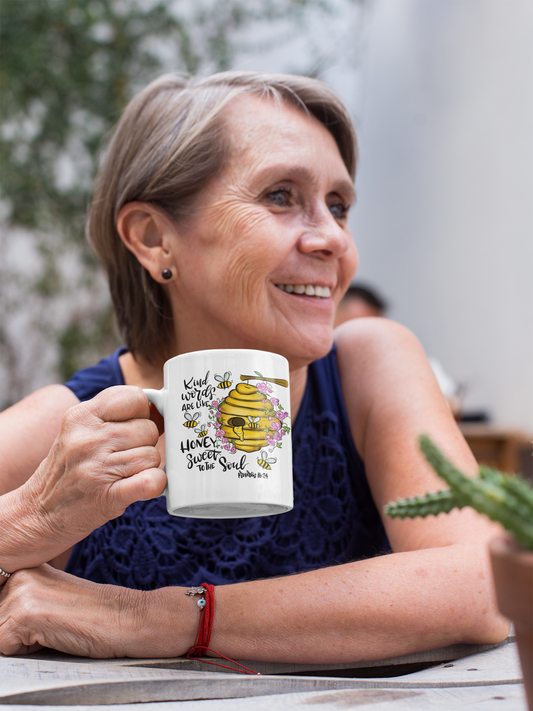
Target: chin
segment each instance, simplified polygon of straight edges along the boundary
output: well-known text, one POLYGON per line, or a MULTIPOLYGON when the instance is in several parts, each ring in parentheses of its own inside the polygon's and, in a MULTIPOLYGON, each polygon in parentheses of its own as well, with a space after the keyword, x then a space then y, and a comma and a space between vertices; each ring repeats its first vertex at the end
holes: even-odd
POLYGON ((292 367, 299 367, 309 364, 326 356, 331 350, 333 343, 333 332, 331 328, 307 333, 301 338, 280 346, 276 351, 287 358, 292 367))

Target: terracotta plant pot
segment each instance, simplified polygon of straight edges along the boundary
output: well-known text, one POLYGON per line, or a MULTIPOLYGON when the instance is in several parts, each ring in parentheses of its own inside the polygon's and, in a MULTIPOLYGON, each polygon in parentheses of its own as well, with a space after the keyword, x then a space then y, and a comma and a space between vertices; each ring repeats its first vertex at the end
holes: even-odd
POLYGON ((501 613, 514 623, 517 643, 524 680, 529 710, 533 711, 533 553, 525 550, 506 534, 502 534, 493 540, 490 545, 490 550, 498 604, 501 613))

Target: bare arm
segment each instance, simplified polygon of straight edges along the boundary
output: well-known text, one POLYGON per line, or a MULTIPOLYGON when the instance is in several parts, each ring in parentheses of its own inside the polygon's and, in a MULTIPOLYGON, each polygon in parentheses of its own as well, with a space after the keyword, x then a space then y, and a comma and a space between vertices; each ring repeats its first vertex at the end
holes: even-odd
MULTIPOLYGON (((78 403, 78 399, 69 388, 58 384, 45 387, 31 394, 16 404, 0 413, 0 530, 3 534, 12 524, 15 529, 24 527, 24 520, 18 520, 16 511, 9 504, 9 496, 6 500, 3 495, 15 490, 27 482, 47 455, 60 430, 62 419, 67 410, 78 403)), ((0 587, 6 579, 0 575, 0 587)), ((68 551, 64 556, 63 565, 68 557, 68 551)), ((2 557, 2 547, 0 543, 0 560, 2 557)))
POLYGON ((62 419, 68 409, 80 402, 70 389, 62 385, 50 385, 31 394, 16 404, 0 413, 0 496, 21 486, 27 481, 47 455, 60 430, 62 419))
MULTIPOLYGON (((335 662, 376 659, 416 652, 456 643, 494 643, 506 637, 509 626, 496 609, 487 543, 499 528, 469 509, 442 516, 407 521, 384 519, 393 554, 281 579, 218 588, 219 616, 215 621, 211 647, 231 657, 309 662, 335 662)), ((428 432, 452 460, 466 471, 474 472, 478 467, 448 408, 418 341, 405 328, 383 319, 359 319, 340 328, 336 335, 341 380, 354 440, 363 460, 373 496, 379 511, 391 500, 442 488, 442 481, 434 474, 417 449, 417 434, 428 432)))
MULTIPOLYGON (((231 658, 329 663, 384 658, 456 643, 493 643, 505 638, 509 626, 496 611, 485 545, 495 528, 473 512, 464 511, 451 515, 419 521, 384 521, 395 553, 294 576, 218 587, 211 647, 231 658)), ((372 492, 378 507, 396 497, 431 490, 441 485, 417 452, 415 438, 421 430, 430 433, 458 465, 472 469, 476 464, 454 423, 418 343, 405 329, 381 320, 378 324, 370 319, 360 325, 343 327, 338 334, 339 364, 343 389, 356 444, 364 459, 372 492)), ((167 588, 145 593, 112 586, 97 586, 54 571, 55 589, 50 583, 51 574, 46 568, 31 572, 22 571, 9 580, 0 596, 0 650, 9 653, 26 650, 37 643, 77 654, 163 657, 182 654, 192 645, 199 614, 195 603, 184 595, 184 588, 167 588), (75 586, 77 613, 65 611, 71 592, 59 607, 57 586, 75 586), (84 596, 88 615, 81 621, 78 610, 85 609, 84 596)))

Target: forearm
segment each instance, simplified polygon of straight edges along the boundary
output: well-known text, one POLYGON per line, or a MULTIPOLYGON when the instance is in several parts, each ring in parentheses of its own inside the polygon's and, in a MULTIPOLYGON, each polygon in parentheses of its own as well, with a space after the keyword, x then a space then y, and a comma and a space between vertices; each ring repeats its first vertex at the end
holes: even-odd
POLYGON ((457 545, 448 547, 395 554, 284 578, 218 587, 211 648, 231 658, 310 663, 330 663, 387 658, 458 643, 495 643, 507 635, 507 623, 497 613, 493 599, 487 556, 479 548, 476 561, 471 551, 457 545))
MULTIPOLYGON (((508 625, 495 610, 486 555, 479 546, 475 551, 458 545, 448 547, 401 553, 282 578, 216 587, 215 612, 210 648, 230 658, 301 663, 330 663, 382 659, 458 643, 494 643, 506 637, 508 625)), ((200 617, 196 598, 185 595, 186 587, 170 587, 147 592, 94 583, 57 571, 47 565, 16 572, 0 592, 0 652, 7 654, 27 653, 43 646, 76 655, 105 658, 116 657, 170 657, 184 655, 194 642, 200 617)))
POLYGON ((40 508, 38 500, 33 497, 27 484, 0 497, 0 567, 7 572, 12 573, 21 569, 34 567, 49 560, 70 546, 68 541, 63 541, 57 531, 53 530, 40 508))

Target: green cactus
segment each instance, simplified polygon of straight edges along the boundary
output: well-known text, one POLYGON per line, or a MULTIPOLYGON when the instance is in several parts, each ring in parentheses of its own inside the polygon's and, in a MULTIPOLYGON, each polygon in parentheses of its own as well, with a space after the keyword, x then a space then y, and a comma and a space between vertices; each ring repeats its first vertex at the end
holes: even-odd
POLYGON ((468 506, 502 524, 526 550, 533 550, 533 489, 529 483, 515 475, 508 475, 484 466, 479 467, 479 478, 468 477, 454 467, 426 435, 420 435, 419 440, 420 447, 426 458, 435 471, 449 485, 450 489, 406 499, 400 499, 385 506, 385 514, 393 518, 412 518, 447 513, 453 509, 468 506))

